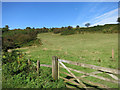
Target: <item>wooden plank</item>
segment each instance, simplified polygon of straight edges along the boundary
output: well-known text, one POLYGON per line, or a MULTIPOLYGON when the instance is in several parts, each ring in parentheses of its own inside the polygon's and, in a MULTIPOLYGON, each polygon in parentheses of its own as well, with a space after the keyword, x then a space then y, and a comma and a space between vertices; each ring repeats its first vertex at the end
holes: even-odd
POLYGON ((60 78, 65 80, 65 81, 75 84, 73 85, 78 85, 79 87, 80 84, 73 81, 60 76, 60 78))
POLYGON ((58 62, 71 74, 78 82, 79 82, 82 87, 80 88, 86 88, 86 86, 73 74, 62 62, 58 62))
POLYGON ((113 78, 113 79, 118 80, 118 77, 112 74, 106 73, 107 74, 113 78))
POLYGON ((75 88, 69 85, 66 85, 67 88, 75 88))
POLYGON ((39 65, 41 66, 48 67, 53 67, 51 65, 41 64, 39 65))
POLYGON ((75 62, 70 61, 66 60, 58 59, 58 61, 66 63, 75 65, 79 66, 93 69, 106 72, 116 74, 120 74, 120 70, 108 68, 98 66, 87 64, 75 62))
MULTIPOLYGON (((65 80, 65 82, 69 82, 73 84, 78 86, 80 89, 81 87, 80 86, 81 85, 73 81, 60 76, 60 78, 65 80)), ((86 87, 86 89, 89 88, 92 88, 90 87, 86 87)), ((69 87, 72 88, 74 87, 69 87)), ((68 86, 67 84, 66 86, 68 86)), ((90 89, 88 89, 88 90, 89 90, 90 89)))
POLYGON ((112 49, 112 59, 114 59, 114 49, 112 49))
MULTIPOLYGON (((104 77, 102 77, 89 73, 87 73, 80 71, 70 68, 69 67, 70 70, 80 73, 84 74, 88 76, 92 76, 98 78, 98 79, 106 80, 106 78, 104 79, 104 77)), ((39 66, 49 67, 53 67, 51 65, 42 64, 39 66)), ((114 83, 118 83, 118 81, 115 81, 113 80, 114 83)), ((111 79, 107 80, 107 81, 111 81, 109 80, 111 79)), ((61 66, 60 65, 60 67, 61 67, 61 66)), ((108 79, 108 78, 107 77, 107 79, 108 79)), ((117 79, 116 78, 116 80, 117 80, 117 79)), ((119 81, 119 83, 120 83, 120 82, 119 81)))
MULTIPOLYGON (((99 73, 103 73, 99 71, 96 71, 89 74, 94 74, 95 75, 99 73)), ((83 75, 80 77, 87 77, 89 75, 83 75)))
POLYGON ((37 60, 37 73, 39 74, 40 62, 41 61, 37 60))
POLYGON ((60 73, 62 73, 68 76, 74 77, 72 75, 65 72, 61 72, 60 70, 60 73))
POLYGON ((58 80, 58 58, 55 56, 53 56, 52 59, 52 77, 54 80, 58 80))
POLYGON ((104 72, 96 71, 95 72, 91 72, 91 74, 95 74, 102 73, 104 72))
POLYGON ((28 59, 28 65, 32 64, 31 63, 30 59, 28 59))
MULTIPOLYGON (((92 85, 101 87, 102 88, 110 88, 108 86, 100 84, 101 83, 97 83, 84 79, 83 77, 82 80, 86 83, 88 83, 92 85)), ((69 80, 76 80, 73 78, 71 79, 69 80)), ((77 78, 79 78, 78 76, 77 78)))
MULTIPOLYGON (((69 69, 76 72, 84 74, 90 76, 103 80, 110 82, 117 83, 118 83, 118 81, 114 80, 113 80, 99 76, 92 74, 80 71, 70 68, 67 69, 69 69)), ((119 82, 119 83, 120 83, 120 82, 119 82)))
MULTIPOLYGON (((109 88, 107 86, 97 83, 92 82, 83 78, 77 77, 83 80, 81 81, 83 81, 92 85, 98 86, 102 88, 109 88)), ((71 75, 65 72, 59 72, 64 74, 72 77, 71 75)), ((71 80, 75 80, 73 77, 72 79, 68 79, 71 80)))
MULTIPOLYGON (((107 86, 97 83, 87 80, 83 78, 81 79, 87 83, 91 84, 92 85, 98 86, 102 88, 109 88, 107 86)), ((78 78, 79 78, 79 77, 78 76, 78 78)))

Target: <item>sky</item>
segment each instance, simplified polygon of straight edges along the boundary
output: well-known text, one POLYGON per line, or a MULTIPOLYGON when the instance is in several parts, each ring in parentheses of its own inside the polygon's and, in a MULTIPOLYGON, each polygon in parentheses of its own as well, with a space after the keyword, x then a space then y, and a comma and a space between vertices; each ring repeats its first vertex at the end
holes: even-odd
POLYGON ((56 27, 62 27, 71 26, 76 27, 76 25, 79 25, 81 27, 85 27, 85 24, 90 22, 91 26, 109 24, 116 24, 117 22, 116 23, 118 16, 118 2, 2 2, 2 26, 3 28, 6 24, 7 25, 11 28, 10 29, 20 28, 23 29, 27 27, 31 27, 40 28, 45 27, 49 28, 56 27))

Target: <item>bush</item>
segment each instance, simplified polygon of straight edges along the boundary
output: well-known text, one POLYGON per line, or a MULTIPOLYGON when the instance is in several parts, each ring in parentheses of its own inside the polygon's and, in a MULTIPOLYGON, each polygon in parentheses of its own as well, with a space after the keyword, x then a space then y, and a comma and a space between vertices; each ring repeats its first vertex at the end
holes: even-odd
POLYGON ((65 30, 61 32, 61 35, 70 35, 75 34, 75 30, 71 29, 73 30, 65 30))
MULTIPOLYGON (((7 51, 8 49, 12 49, 21 47, 30 42, 33 41, 37 40, 37 34, 38 32, 34 30, 10 30, 4 33, 3 32, 2 43, 3 48, 2 46, 3 51, 7 51)), ((39 39, 39 43, 42 43, 40 41, 39 39)))
POLYGON ((62 79, 55 81, 52 79, 52 72, 51 68, 43 67, 42 66, 39 70, 40 73, 38 74, 36 71, 36 65, 33 61, 29 66, 27 60, 28 60, 25 55, 25 54, 21 53, 23 52, 17 51, 13 51, 11 52, 6 52, 2 55, 3 57, 2 62, 3 60, 2 71, 2 88, 64 88, 65 86, 65 84, 62 79))
POLYGON ((53 32, 55 34, 61 33, 62 30, 60 29, 54 29, 53 32))

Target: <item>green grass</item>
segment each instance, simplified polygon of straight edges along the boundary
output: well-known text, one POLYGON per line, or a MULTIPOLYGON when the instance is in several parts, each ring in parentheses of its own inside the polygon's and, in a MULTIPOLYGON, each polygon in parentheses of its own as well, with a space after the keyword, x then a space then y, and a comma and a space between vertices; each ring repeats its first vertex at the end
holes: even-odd
MULTIPOLYGON (((38 34, 38 38, 40 38, 43 44, 44 45, 42 45, 35 47, 32 46, 30 47, 18 49, 28 54, 26 55, 32 59, 30 60, 40 60, 40 63, 43 64, 52 64, 52 56, 57 56, 61 58, 62 59, 73 61, 81 62, 83 63, 95 65, 104 67, 117 69, 118 67, 118 34, 109 34, 97 33, 91 34, 87 33, 83 34, 76 34, 72 35, 62 36, 60 34, 44 33, 40 33, 42 34, 38 34), (112 55, 112 47, 114 50, 115 61, 113 61, 111 57, 112 55), (99 58, 101 61, 102 62, 98 62, 99 58)), ((79 67, 77 67, 73 65, 67 65, 66 63, 66 65, 75 69, 82 70, 86 72, 92 72, 92 70, 79 67)), ((110 87, 117 87, 117 85, 115 84, 112 85, 108 83, 107 85, 110 87)), ((87 79, 91 80, 91 79, 95 81, 97 79, 90 77, 87 79)), ((106 82, 103 81, 97 80, 100 81, 101 83, 106 82)), ((101 75, 102 77, 102 74, 101 75)))

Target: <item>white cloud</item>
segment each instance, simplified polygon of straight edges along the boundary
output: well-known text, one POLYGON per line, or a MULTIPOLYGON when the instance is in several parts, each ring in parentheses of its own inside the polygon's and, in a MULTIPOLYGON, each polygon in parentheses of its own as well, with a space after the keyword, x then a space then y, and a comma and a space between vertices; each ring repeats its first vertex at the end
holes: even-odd
POLYGON ((93 26, 98 25, 111 24, 116 24, 117 23, 117 19, 116 16, 112 16, 114 17, 110 17, 102 20, 92 25, 93 26))
POLYGON ((93 24, 90 26, 99 25, 109 24, 113 24, 117 23, 118 13, 118 9, 115 9, 111 11, 103 14, 99 16, 98 16, 95 18, 89 21, 90 22, 93 24))
POLYGON ((119 9, 115 9, 111 11, 104 14, 100 16, 96 17, 96 19, 103 17, 107 17, 119 11, 117 10, 119 9))

